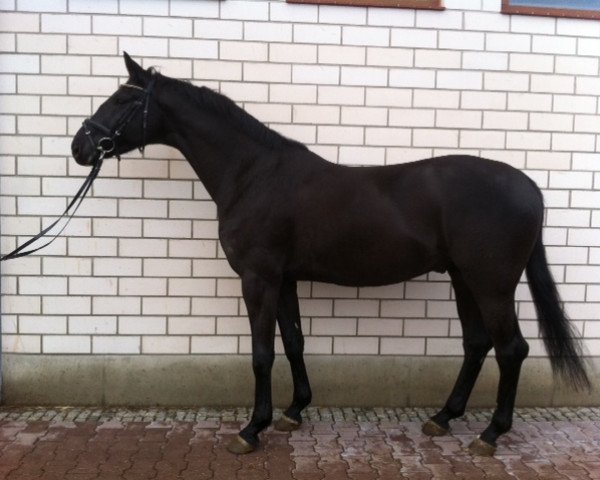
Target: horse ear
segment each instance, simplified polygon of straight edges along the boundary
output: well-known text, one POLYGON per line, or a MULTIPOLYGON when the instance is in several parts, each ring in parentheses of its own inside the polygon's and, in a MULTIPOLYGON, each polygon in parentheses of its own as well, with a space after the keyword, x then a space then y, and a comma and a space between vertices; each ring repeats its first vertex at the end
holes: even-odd
POLYGON ((143 82, 146 78, 148 74, 141 66, 132 59, 128 53, 124 51, 123 55, 126 67, 130 76, 130 79, 135 81, 136 80, 143 82))

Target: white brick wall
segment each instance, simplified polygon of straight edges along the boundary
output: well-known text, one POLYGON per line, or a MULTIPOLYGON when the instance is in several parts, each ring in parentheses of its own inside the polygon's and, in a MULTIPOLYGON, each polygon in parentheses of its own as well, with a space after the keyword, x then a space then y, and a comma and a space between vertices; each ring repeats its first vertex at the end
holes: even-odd
MULTIPOLYGON (((163 73, 221 90, 275 129, 300 140, 333 163, 378 165, 398 163, 457 151, 494 158, 523 169, 544 189, 547 207, 545 239, 552 268, 571 317, 582 332, 592 355, 600 356, 600 152, 600 28, 596 21, 500 15, 499 0, 448 1, 445 12, 287 4, 281 0, 164 0, 43 1, 21 0, 0 6, 0 113, 0 202, 3 252, 13 248, 59 214, 88 171, 69 158, 69 140, 80 124, 126 76, 120 52, 126 49, 146 66, 157 65, 163 73)), ((2 264, 2 347, 5 352, 51 354, 229 354, 250 352, 249 330, 239 282, 218 244, 215 206, 181 155, 168 147, 152 146, 142 157, 135 151, 120 163, 108 162, 66 234, 42 255, 2 264)), ((348 288, 305 282, 298 286, 308 354, 460 355, 460 327, 447 275, 431 274, 403 284, 377 288, 348 288)), ((517 306, 525 335, 538 347, 535 315, 526 284, 519 286, 517 306)))

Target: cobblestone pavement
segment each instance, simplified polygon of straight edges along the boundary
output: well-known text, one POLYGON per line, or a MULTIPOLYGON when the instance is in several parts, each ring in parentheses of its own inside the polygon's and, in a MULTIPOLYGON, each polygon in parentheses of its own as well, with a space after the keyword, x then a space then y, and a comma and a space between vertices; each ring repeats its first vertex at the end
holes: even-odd
POLYGON ((225 446, 248 419, 248 409, 131 410, 125 409, 40 408, 30 409, 0 407, 0 479, 86 480, 91 479, 164 480, 187 479, 201 480, 216 479, 332 480, 455 479, 600 479, 600 408, 517 409, 513 430, 501 438, 495 458, 472 457, 464 449, 488 422, 491 414, 489 410, 473 411, 453 423, 451 435, 431 438, 421 434, 421 424, 435 411, 428 409, 353 409, 309 408, 302 428, 292 433, 276 432, 270 428, 262 435, 260 448, 255 452, 241 457, 228 453, 225 446))

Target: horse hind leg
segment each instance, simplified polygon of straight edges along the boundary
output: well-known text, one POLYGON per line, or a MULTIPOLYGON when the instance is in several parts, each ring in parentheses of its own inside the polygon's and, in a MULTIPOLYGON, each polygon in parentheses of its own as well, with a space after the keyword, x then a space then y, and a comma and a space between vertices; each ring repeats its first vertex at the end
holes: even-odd
POLYGON ((469 398, 486 356, 492 346, 492 341, 484 327, 482 316, 476 301, 458 271, 454 270, 451 274, 452 282, 456 297, 458 311, 463 331, 464 360, 455 384, 443 408, 423 425, 423 433, 433 436, 445 435, 450 430, 450 421, 463 415, 469 398))
POLYGON ((512 425, 514 407, 521 366, 528 354, 529 348, 520 331, 517 321, 514 304, 514 294, 485 296, 478 299, 486 328, 492 339, 495 350, 500 376, 497 393, 496 408, 492 416, 491 423, 469 447, 472 453, 492 456, 496 448, 496 441, 499 436, 509 431, 512 425))
POLYGON ((282 287, 278 305, 277 317, 286 356, 290 364, 294 387, 292 403, 284 412, 281 418, 274 422, 274 429, 282 431, 291 431, 299 428, 302 421, 301 413, 304 408, 310 404, 312 395, 308 377, 303 357, 304 345, 304 339, 302 331, 296 286, 296 282, 284 282, 282 287))

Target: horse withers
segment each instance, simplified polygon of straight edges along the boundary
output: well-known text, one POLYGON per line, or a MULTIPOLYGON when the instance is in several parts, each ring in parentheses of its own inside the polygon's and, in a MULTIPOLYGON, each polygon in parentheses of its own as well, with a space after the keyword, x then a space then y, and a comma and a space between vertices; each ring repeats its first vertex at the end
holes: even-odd
POLYGON ((252 365, 255 377, 255 398, 252 419, 227 448, 234 453, 247 453, 258 447, 258 434, 272 422, 271 375, 277 322, 293 375, 293 401, 275 425, 277 429, 292 430, 300 426, 302 410, 311 402, 311 391, 303 357, 304 344, 296 288, 298 280, 312 280, 351 286, 376 286, 400 282, 431 271, 450 273, 463 332, 464 362, 445 406, 422 427, 425 434, 436 435, 448 433, 450 420, 461 416, 487 353, 493 346, 500 372, 496 407, 489 425, 469 447, 473 453, 493 455, 498 437, 510 429, 521 364, 528 354, 528 345, 521 334, 515 311, 515 290, 524 270, 527 276, 544 342, 554 371, 561 374, 574 388, 590 388, 578 339, 563 312, 542 244, 543 200, 540 190, 525 174, 505 164, 472 156, 454 155, 391 166, 373 167, 346 167, 327 162, 301 144, 272 131, 221 94, 158 74, 154 69, 145 70, 124 53, 129 81, 108 98, 75 136, 72 143, 73 156, 80 165, 93 165, 101 154, 106 159, 149 144, 165 144, 178 149, 189 162, 217 205, 220 240, 230 265, 240 277, 252 333, 252 365))

